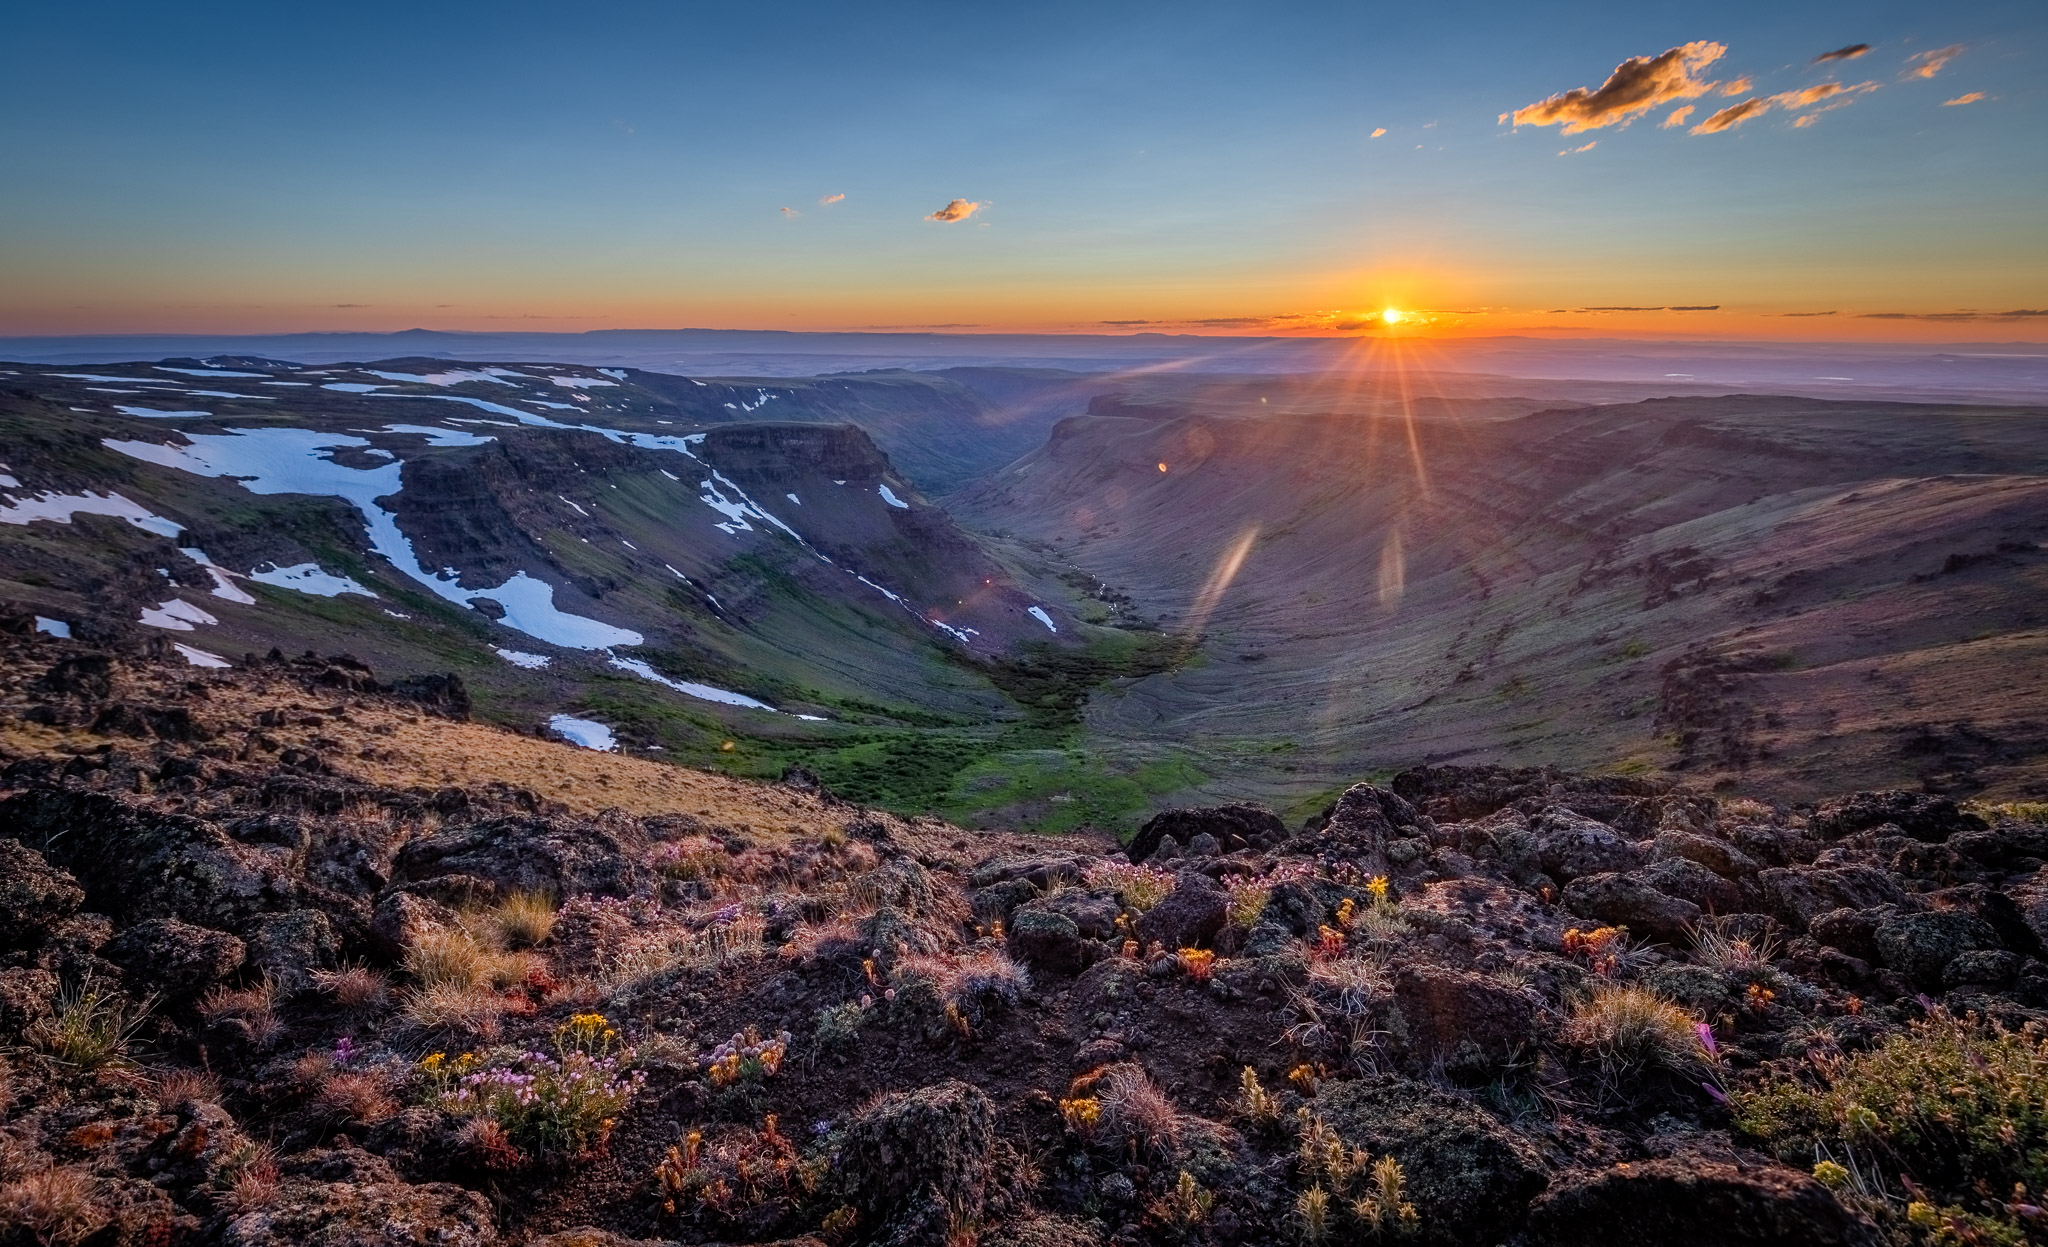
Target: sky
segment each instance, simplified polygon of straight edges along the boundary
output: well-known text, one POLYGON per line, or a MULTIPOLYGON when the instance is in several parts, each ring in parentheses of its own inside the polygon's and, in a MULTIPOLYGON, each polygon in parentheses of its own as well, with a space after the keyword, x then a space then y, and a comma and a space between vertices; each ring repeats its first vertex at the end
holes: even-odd
POLYGON ((15 10, 0 110, 0 334, 441 329, 753 328, 2042 341, 2048 338, 2048 5, 2016 3, 1435 4, 1055 3, 1012 5, 602 3, 186 5, 81 0, 15 10))

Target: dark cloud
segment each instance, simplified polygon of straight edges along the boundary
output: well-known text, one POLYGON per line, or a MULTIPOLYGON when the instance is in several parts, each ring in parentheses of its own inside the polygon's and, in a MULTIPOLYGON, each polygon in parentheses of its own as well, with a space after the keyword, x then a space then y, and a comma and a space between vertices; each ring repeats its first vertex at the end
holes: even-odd
POLYGON ((986 205, 981 202, 972 201, 962 198, 955 198, 943 207, 923 219, 947 223, 965 220, 986 205))
POLYGON ((1833 310, 1826 311, 1785 313, 1780 315, 1795 318, 1832 316, 1839 313, 1833 310))
POLYGON ((1819 55, 1813 58, 1812 63, 1816 64, 1830 62, 1851 60, 1863 56, 1871 50, 1871 45, 1867 43, 1855 43, 1819 55))
POLYGON ((1668 102, 1693 98, 1705 93, 1711 85, 1697 76, 1727 52, 1724 44, 1696 40, 1651 57, 1636 57, 1623 61, 1598 89, 1576 88, 1500 116, 1500 122, 1518 125, 1562 125, 1565 135, 1628 122, 1643 113, 1668 102))
POLYGON ((1678 312, 1711 311, 1720 310, 1720 305, 1672 305, 1667 310, 1678 312))
POLYGON ((1770 106, 1767 100, 1756 97, 1752 98, 1718 111, 1690 129, 1689 133, 1696 135, 1719 133, 1737 126, 1767 111, 1770 106))

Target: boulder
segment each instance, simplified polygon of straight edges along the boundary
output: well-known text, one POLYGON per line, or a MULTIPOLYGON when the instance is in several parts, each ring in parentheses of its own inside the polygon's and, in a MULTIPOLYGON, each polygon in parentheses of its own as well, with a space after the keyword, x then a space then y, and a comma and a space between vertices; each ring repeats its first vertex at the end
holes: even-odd
POLYGON ((1887 904, 1898 905, 1905 901, 1905 894, 1891 875, 1870 866, 1851 864, 1821 867, 1794 867, 1766 869, 1757 876, 1762 896, 1771 913, 1792 929, 1804 931, 1815 917, 1839 908, 1868 909, 1887 904))
POLYGON ((1604 1247, 1664 1247, 1677 1243, 1701 1247, 1876 1247, 1880 1240, 1868 1222, 1845 1209, 1827 1189, 1811 1178, 1778 1165, 1747 1168, 1699 1158, 1636 1161, 1578 1176, 1551 1189, 1532 1207, 1527 1237, 1530 1247, 1579 1247, 1596 1242, 1604 1247))
POLYGON ((1651 863, 1633 874, 1659 891, 1690 902, 1707 912, 1719 914, 1734 913, 1742 907, 1742 891, 1737 885, 1704 865, 1688 858, 1665 858, 1651 863))
POLYGON ((1228 894, 1214 881, 1198 874, 1184 873, 1179 877, 1175 889, 1138 919, 1138 937, 1148 946, 1156 940, 1169 950, 1207 946, 1228 921, 1228 894))
POLYGON ((1530 822, 1527 830, 1518 835, 1510 832, 1498 837, 1503 857, 1510 870, 1525 877, 1532 870, 1563 884, 1586 874, 1623 872, 1638 866, 1641 856, 1635 846, 1609 827, 1566 808, 1557 807, 1546 810, 1530 822))
POLYGON ((1896 914, 1878 924, 1873 935, 1878 954, 1884 966, 1898 971, 1922 991, 1940 989, 1947 964, 1968 951, 1998 949, 1999 941, 1991 926, 1972 914, 1953 911, 1896 914))
POLYGON ((229 1247, 485 1247, 498 1239, 488 1200, 482 1195, 448 1183, 413 1185, 400 1182, 357 1183, 296 1178, 282 1182, 263 1208, 232 1218, 221 1231, 219 1241, 229 1247))
POLYGON ((520 891, 544 892, 563 899, 581 895, 630 896, 649 882, 647 872, 628 856, 616 835, 591 821, 568 818, 508 816, 448 831, 406 844, 397 855, 392 874, 395 882, 413 881, 460 874, 486 879, 502 894, 520 891))
POLYGON ((1075 923, 1083 937, 1089 939, 1109 939, 1117 933, 1116 921, 1122 909, 1115 892, 1095 892, 1078 888, 1068 888, 1033 903, 1035 908, 1067 916, 1075 923))
POLYGON ((991 1179, 991 1152, 995 1137, 995 1107, 981 1090, 957 1079, 916 1090, 886 1095, 854 1114, 846 1125, 839 1167, 851 1203, 862 1211, 864 1223, 877 1231, 869 1241, 940 1247, 955 1219, 971 1221, 980 1216, 991 1179))
POLYGON ((1906 836, 1935 844, 1960 831, 1983 830, 1987 825, 1982 818, 1963 812, 1952 799, 1918 792, 1896 791, 1863 792, 1822 804, 1809 821, 1809 831, 1822 840, 1833 840, 1887 823, 1896 825, 1906 836))
POLYGON ((984 922, 1007 921, 1017 907, 1034 899, 1041 890, 1026 878, 1013 878, 994 882, 977 890, 972 896, 972 911, 976 918, 984 922))
POLYGON ((173 918, 149 919, 118 934, 101 952, 108 960, 121 967, 140 988, 160 990, 173 1003, 194 999, 242 966, 247 951, 243 940, 231 934, 197 926, 173 918))
POLYGON ((408 891, 394 891, 385 894, 378 902, 372 913, 369 929, 372 945, 383 958, 395 962, 427 931, 438 928, 446 929, 456 925, 457 915, 453 909, 436 901, 408 891))
POLYGON ((1725 878, 1733 879, 1757 873, 1762 868, 1758 862, 1733 844, 1704 835, 1684 831, 1666 830, 1658 833, 1651 850, 1652 859, 1680 859, 1694 862, 1725 878))
POLYGON ((0 803, 0 826, 26 845, 41 846, 49 863, 70 872, 84 889, 86 906, 123 924, 171 916, 201 926, 234 930, 255 913, 284 908, 294 894, 285 856, 238 844, 216 825, 200 819, 130 807, 109 794, 91 791, 42 789, 25 792, 0 803))
POLYGON ((1394 1002, 1400 1013, 1408 1053, 1425 1066, 1440 1061, 1454 1069, 1480 1070, 1494 1066, 1534 1040, 1536 1029, 1535 1002, 1492 976, 1426 964, 1403 964, 1394 981, 1394 1002))
POLYGON ((1700 921, 1702 909, 1690 901, 1664 893, 1634 874, 1605 872, 1578 877, 1565 887, 1560 902, 1569 912, 1610 925, 1627 926, 1634 933, 1666 940, 1680 940, 1700 921))
POLYGON ((306 990, 313 985, 312 970, 332 968, 339 953, 338 942, 326 914, 314 909, 297 909, 286 913, 263 915, 253 920, 248 930, 248 959, 289 996, 306 990))
POLYGON ((1808 926, 1808 932, 1816 941, 1867 962, 1878 960, 1879 954, 1875 936, 1878 925, 1897 914, 1898 910, 1893 905, 1864 910, 1845 908, 1831 910, 1812 919, 1808 926))
POLYGON ((1960 953, 1942 968, 1942 984, 1944 988, 1979 987, 2002 987, 2017 978, 2026 960, 2019 955, 2003 949, 1979 949, 1960 953))
POLYGON ((1407 1196, 1418 1208, 1422 1241, 1437 1244, 1497 1243, 1509 1237, 1521 1221, 1528 1203, 1547 1183, 1542 1161, 1532 1146, 1483 1109, 1468 1101, 1407 1080, 1348 1080, 1325 1085, 1317 1097, 1317 1109, 1349 1146, 1364 1148, 1374 1156, 1391 1155, 1400 1163, 1407 1177, 1407 1196))
POLYGON ((85 892, 68 872, 52 867, 42 854, 15 841, 0 839, 0 949, 29 948, 39 945, 50 927, 77 912, 85 898, 85 892))
POLYGON ((1058 973, 1075 973, 1087 963, 1088 955, 1078 924, 1064 914, 1035 906, 1024 906, 1014 911, 1006 930, 1006 943, 1011 954, 1033 968, 1058 973))
POLYGON ((1199 835, 1210 835, 1226 850, 1268 848, 1286 838, 1287 829, 1278 816, 1264 806, 1246 803, 1234 803, 1220 806, 1167 810, 1155 815, 1142 826, 1127 847, 1126 854, 1131 863, 1143 863, 1156 852, 1163 838, 1170 836, 1179 844, 1190 844, 1199 835))

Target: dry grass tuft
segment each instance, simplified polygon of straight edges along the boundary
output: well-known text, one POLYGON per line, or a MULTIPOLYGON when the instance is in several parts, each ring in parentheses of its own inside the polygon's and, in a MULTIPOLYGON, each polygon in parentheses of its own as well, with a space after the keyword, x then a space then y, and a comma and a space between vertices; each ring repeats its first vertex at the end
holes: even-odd
POLYGON ((87 1174, 71 1168, 50 1168, 33 1172, 0 1186, 0 1224, 26 1231, 28 1238, 43 1247, 71 1247, 86 1240, 105 1225, 108 1217, 95 1197, 93 1181, 87 1174))
POLYGON ((534 947, 546 941, 552 931, 557 913, 557 905, 553 897, 543 892, 521 891, 509 896, 491 911, 490 920, 500 943, 508 949, 525 949, 534 947))
POLYGON ((60 990, 50 1017, 40 1021, 31 1029, 30 1039, 53 1059, 72 1068, 89 1071, 126 1064, 126 1052, 131 1038, 147 1017, 155 997, 134 1004, 89 976, 60 990))
POLYGON ((1187 1121, 1174 1103, 1139 1064, 1126 1062, 1108 1066, 1076 1082, 1077 1089, 1083 1082, 1092 1083, 1095 1097, 1099 1102, 1104 1126, 1163 1158, 1175 1154, 1187 1130, 1187 1121))
POLYGON ((173 1106, 190 1101, 211 1103, 219 1101, 222 1091, 218 1078, 210 1072, 185 1068, 176 1068, 159 1072, 154 1079, 154 1094, 160 1105, 173 1106))
POLYGON ((353 1122, 371 1125, 397 1114, 399 1106, 385 1077, 373 1071, 339 1071, 327 1075, 321 1082, 313 1101, 315 1109, 325 1118, 336 1123, 353 1122))
POLYGON ((434 928, 426 929, 405 952, 404 967, 424 988, 447 984, 469 989, 486 985, 503 990, 524 981, 539 960, 534 954, 501 952, 480 939, 469 928, 434 928))
POLYGON ((407 1020, 419 1030, 426 1033, 492 1039, 498 1034, 505 1007, 504 999, 481 985, 444 981, 428 984, 405 996, 403 1007, 407 1020))
POLYGON ((1706 1065, 1707 1054, 1698 1031, 1699 1021, 1674 1002, 1645 987, 1633 985, 1602 985, 1574 1008, 1563 1029, 1564 1042, 1587 1050, 1599 1063, 1604 1076, 1615 1082, 1656 1066, 1677 1070, 1695 1069, 1706 1065))
POLYGON ((275 982, 266 975, 255 984, 242 988, 215 987, 203 998, 199 1006, 202 1017, 211 1024, 232 1024, 242 1031, 248 1042, 259 1048, 267 1048, 282 1035, 283 1026, 275 1011, 280 993, 275 982))
POLYGON ((363 965, 349 965, 333 971, 313 970, 312 979, 317 988, 331 996, 340 1007, 353 1013, 369 1013, 382 1008, 388 1002, 389 992, 386 976, 380 971, 363 965))

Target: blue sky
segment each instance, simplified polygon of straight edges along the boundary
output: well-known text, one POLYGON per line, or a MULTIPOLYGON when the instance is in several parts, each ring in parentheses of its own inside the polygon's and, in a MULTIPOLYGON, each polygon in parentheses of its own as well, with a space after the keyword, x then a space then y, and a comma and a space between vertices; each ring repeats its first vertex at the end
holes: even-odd
MULTIPOLYGON (((1299 323, 1396 304, 1443 313, 1444 330, 1537 327, 1560 306, 1718 305, 1716 314, 1609 314, 1605 324, 1636 332, 1809 332, 1784 311, 1835 311, 1830 333, 1961 331, 1950 321, 1849 321, 1860 313, 1999 312, 2048 304, 2048 144, 2041 143, 2045 5, 1989 3, 1688 6, 817 5, 37 6, 12 17, 18 57, 0 88, 0 330, 19 333, 105 330, 664 326, 1098 328, 1103 321, 1299 323), (1753 92, 1693 100, 1707 109, 1830 81, 1877 86, 1828 111, 1779 107, 1721 134, 1659 127, 1670 106, 1575 136, 1497 118, 1694 40, 1726 46, 1700 81, 1752 80, 1753 92), (1909 76, 1914 55, 1960 46, 1931 79, 1909 76), (1813 66, 1814 55, 1861 41, 1873 47, 1856 59, 1813 66), (958 222, 925 219, 955 198, 982 205, 958 222)), ((2002 321, 1998 336, 2032 334, 2029 323, 2002 321)))

